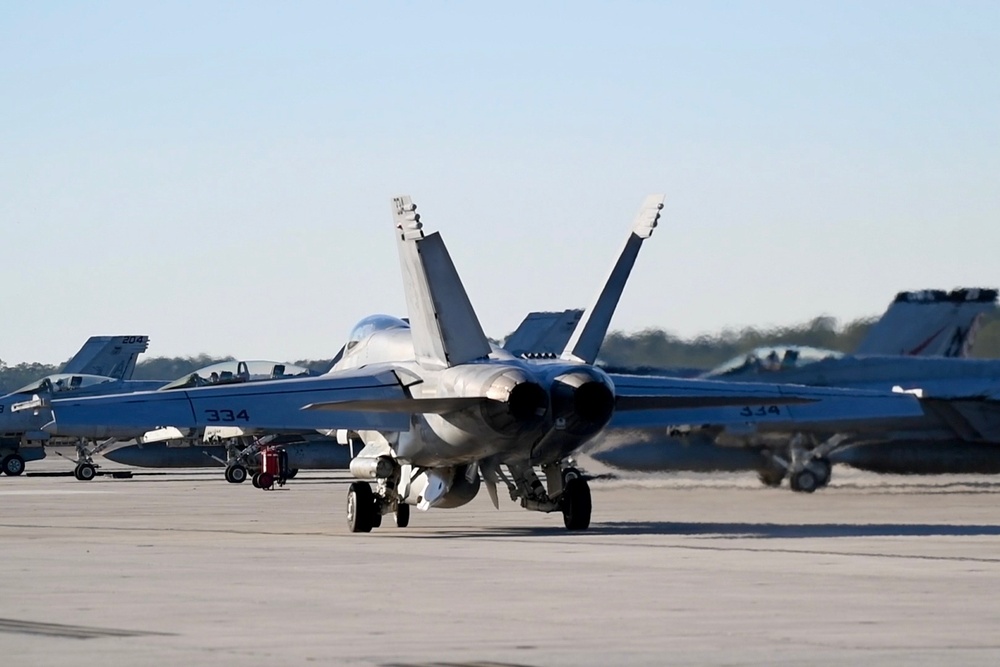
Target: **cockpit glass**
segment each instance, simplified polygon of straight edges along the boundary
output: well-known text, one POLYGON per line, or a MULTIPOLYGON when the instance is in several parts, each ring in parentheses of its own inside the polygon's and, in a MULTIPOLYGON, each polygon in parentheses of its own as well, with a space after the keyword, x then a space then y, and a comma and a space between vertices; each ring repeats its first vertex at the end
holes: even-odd
POLYGON ((352 330, 349 336, 346 348, 349 351, 354 348, 357 344, 377 331, 387 330, 399 328, 409 328, 409 324, 403 320, 392 316, 384 315, 371 315, 358 322, 352 330))
POLYGON ((757 348, 746 354, 738 356, 719 366, 705 376, 713 377, 745 373, 778 371, 804 367, 810 364, 829 358, 840 358, 844 354, 831 350, 805 346, 767 346, 757 348))
POLYGON ((160 389, 165 390, 213 385, 308 376, 313 373, 307 368, 287 363, 262 360, 243 361, 233 360, 213 364, 181 377, 160 389))
POLYGON ((39 393, 56 393, 84 389, 108 382, 115 382, 114 378, 103 376, 79 374, 53 374, 31 383, 12 393, 34 394, 39 393))

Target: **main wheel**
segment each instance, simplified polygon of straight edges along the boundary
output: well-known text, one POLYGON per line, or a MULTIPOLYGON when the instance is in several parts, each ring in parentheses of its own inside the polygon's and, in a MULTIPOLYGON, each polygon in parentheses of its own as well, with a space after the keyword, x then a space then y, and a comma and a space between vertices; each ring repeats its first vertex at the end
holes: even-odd
POLYGON ((560 503, 564 519, 565 527, 569 530, 586 530, 589 526, 591 517, 592 503, 589 485, 586 480, 581 477, 577 477, 568 480, 562 493, 560 503))
POLYGON ((807 493, 813 493, 818 487, 818 480, 816 475, 808 469, 804 469, 794 474, 790 477, 790 485, 793 491, 807 493))
POLYGON ((397 527, 402 528, 407 527, 410 519, 410 505, 402 503, 398 503, 395 515, 395 522, 397 527))
POLYGON ((96 475, 96 467, 87 463, 82 463, 77 466, 75 470, 75 475, 78 480, 83 481, 91 481, 96 475))
POLYGON ((4 458, 0 464, 0 471, 9 476, 19 476, 24 472, 25 466, 25 460, 18 454, 11 454, 4 458))
POLYGON ((821 488, 827 486, 830 481, 832 473, 832 464, 828 459, 822 458, 812 460, 808 467, 813 472, 816 477, 817 483, 817 488, 821 488))
POLYGON ((239 464, 234 464, 226 468, 225 475, 227 482, 236 484, 243 483, 247 478, 247 471, 245 467, 239 464))
POLYGON ((261 488, 260 478, 262 473, 258 472, 252 475, 251 481, 254 488, 261 488))
POLYGON ((780 486, 785 476, 785 469, 778 466, 769 466, 758 470, 758 477, 762 484, 771 487, 776 487, 780 486))
POLYGON ((348 526, 351 532, 370 532, 373 528, 376 505, 373 493, 369 484, 365 482, 355 482, 350 485, 347 501, 347 516, 348 526))
POLYGON ((299 469, 295 468, 297 469, 291 469, 287 471, 286 479, 291 479, 295 478, 299 471, 299 469))

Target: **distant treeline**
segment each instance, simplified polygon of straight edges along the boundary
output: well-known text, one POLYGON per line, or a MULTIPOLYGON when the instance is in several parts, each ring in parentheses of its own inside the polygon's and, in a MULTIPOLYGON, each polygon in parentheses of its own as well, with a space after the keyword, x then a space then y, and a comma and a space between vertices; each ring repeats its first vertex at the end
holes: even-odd
MULTIPOLYGON (((831 317, 818 317, 809 322, 788 328, 727 330, 714 335, 683 339, 661 329, 649 329, 634 333, 611 332, 602 346, 600 362, 610 367, 681 368, 709 369, 753 348, 769 344, 795 344, 851 352, 865 335, 876 318, 855 320, 841 327, 831 317)), ((191 357, 158 357, 143 359, 137 364, 133 379, 173 380, 208 365, 234 358, 199 355, 191 357)), ((6 394, 45 376, 59 371, 60 366, 26 363, 9 367, 0 359, 0 394, 6 394)), ((978 358, 1000 358, 1000 314, 992 314, 986 318, 975 342, 972 356, 978 358)), ((292 363, 320 372, 328 370, 333 360, 297 360, 292 363)))

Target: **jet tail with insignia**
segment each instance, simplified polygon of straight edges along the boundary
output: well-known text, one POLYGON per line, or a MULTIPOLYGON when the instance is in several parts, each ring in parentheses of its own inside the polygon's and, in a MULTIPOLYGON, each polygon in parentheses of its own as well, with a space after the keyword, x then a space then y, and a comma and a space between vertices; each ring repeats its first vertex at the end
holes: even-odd
POLYGON ((149 336, 125 335, 116 336, 94 336, 88 339, 81 349, 65 364, 60 372, 64 373, 98 375, 123 380, 131 379, 139 355, 147 350, 149 342, 149 336))
POLYGON ((856 350, 857 355, 887 355, 968 357, 983 316, 996 309, 998 294, 997 289, 957 289, 950 292, 931 290, 899 292, 880 320, 874 324, 856 350))

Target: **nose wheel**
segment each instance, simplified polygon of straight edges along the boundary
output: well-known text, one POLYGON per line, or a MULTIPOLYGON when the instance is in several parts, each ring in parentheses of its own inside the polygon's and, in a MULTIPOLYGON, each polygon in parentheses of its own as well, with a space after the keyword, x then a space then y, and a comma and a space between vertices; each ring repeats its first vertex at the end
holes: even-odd
POLYGON ((74 473, 75 478, 80 481, 91 481, 96 475, 96 468, 94 465, 87 463, 82 463, 75 468, 74 473))

